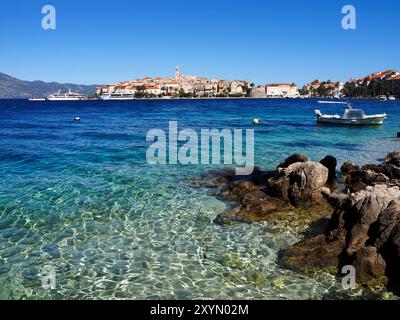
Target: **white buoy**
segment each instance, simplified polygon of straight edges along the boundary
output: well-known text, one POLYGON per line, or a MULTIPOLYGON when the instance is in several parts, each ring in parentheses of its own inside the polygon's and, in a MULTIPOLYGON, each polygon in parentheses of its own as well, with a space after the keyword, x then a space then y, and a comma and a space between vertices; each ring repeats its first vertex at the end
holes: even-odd
POLYGON ((80 117, 75 117, 74 120, 76 122, 80 122, 80 117))
POLYGON ((259 119, 255 118, 254 117, 253 122, 254 125, 258 125, 259 123, 259 119))

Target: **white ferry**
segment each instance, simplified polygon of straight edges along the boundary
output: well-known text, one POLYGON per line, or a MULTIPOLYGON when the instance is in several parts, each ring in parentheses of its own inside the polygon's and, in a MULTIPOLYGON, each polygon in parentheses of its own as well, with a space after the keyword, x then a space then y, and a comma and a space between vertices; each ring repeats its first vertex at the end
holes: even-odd
POLYGON ((89 96, 81 94, 73 92, 72 93, 70 89, 67 93, 61 93, 60 89, 58 92, 59 93, 50 94, 47 98, 48 100, 53 101, 76 101, 87 100, 89 96))

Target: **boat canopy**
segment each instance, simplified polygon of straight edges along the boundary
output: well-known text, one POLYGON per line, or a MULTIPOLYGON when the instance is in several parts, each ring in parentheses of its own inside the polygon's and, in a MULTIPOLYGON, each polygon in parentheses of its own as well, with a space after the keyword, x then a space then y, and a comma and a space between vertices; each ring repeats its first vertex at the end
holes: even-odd
POLYGON ((353 109, 347 108, 343 116, 344 119, 361 119, 365 117, 366 115, 363 110, 357 109, 353 109))

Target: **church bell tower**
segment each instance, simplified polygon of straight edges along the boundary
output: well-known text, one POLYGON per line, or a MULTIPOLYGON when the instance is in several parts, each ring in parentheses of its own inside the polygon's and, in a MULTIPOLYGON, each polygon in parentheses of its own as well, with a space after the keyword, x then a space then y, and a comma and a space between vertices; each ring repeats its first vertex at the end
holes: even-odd
POLYGON ((179 79, 181 77, 180 70, 179 66, 176 66, 175 71, 175 79, 179 79))

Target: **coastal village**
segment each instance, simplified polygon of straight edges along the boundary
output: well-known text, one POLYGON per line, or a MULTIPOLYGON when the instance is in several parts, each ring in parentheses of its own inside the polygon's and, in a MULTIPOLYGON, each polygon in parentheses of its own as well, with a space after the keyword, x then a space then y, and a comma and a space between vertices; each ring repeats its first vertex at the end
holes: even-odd
POLYGON ((149 77, 110 84, 97 88, 96 95, 102 100, 126 100, 138 98, 218 98, 228 97, 275 98, 301 98, 322 97, 341 98, 346 97, 350 98, 388 96, 400 96, 400 71, 390 70, 373 73, 365 77, 350 80, 345 83, 315 80, 305 85, 300 90, 295 83, 269 83, 257 86, 249 80, 223 80, 216 78, 199 77, 192 75, 183 75, 177 65, 174 77, 149 77))
POLYGON ((127 81, 120 82, 104 86, 97 88, 96 94, 103 100, 116 99, 142 98, 147 97, 151 98, 162 97, 170 98, 175 97, 187 98, 196 97, 243 97, 248 96, 250 91, 254 85, 246 80, 239 80, 229 81, 216 78, 197 77, 193 75, 185 75, 181 74, 179 66, 175 68, 175 77, 159 77, 153 78, 149 77, 127 81))

